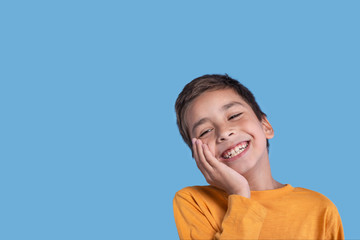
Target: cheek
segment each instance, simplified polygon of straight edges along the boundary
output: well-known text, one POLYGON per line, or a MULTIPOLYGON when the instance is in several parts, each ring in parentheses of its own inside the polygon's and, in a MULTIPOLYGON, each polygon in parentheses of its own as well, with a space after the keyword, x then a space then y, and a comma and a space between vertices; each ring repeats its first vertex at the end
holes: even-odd
POLYGON ((202 139, 202 142, 207 145, 208 145, 209 148, 212 154, 215 155, 215 146, 214 141, 210 138, 205 138, 207 139, 202 139))
POLYGON ((215 140, 213 136, 209 136, 209 137, 203 140, 203 143, 207 144, 213 156, 217 157, 216 141, 215 140))
POLYGON ((216 157, 216 147, 214 143, 207 143, 209 147, 210 151, 212 154, 212 155, 216 157))

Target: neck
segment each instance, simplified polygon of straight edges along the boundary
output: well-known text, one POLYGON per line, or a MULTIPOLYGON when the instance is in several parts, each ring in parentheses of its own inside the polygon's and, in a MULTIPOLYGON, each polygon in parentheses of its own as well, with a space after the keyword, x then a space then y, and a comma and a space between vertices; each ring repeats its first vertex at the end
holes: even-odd
POLYGON ((247 180, 249 184, 251 192, 252 191, 259 191, 276 189, 284 186, 285 185, 278 182, 272 177, 271 172, 269 160, 268 158, 267 158, 262 161, 258 162, 258 164, 253 168, 244 174, 243 173, 244 176, 247 180))

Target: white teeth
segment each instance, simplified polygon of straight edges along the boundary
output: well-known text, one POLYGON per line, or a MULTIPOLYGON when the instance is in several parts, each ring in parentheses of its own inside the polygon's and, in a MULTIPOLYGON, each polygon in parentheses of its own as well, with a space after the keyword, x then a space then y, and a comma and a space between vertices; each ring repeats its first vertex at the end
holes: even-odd
POLYGON ((238 146, 236 147, 226 154, 225 153, 224 158, 228 159, 229 158, 233 157, 239 154, 245 150, 247 148, 248 144, 249 143, 245 143, 245 145, 240 146, 242 147, 238 146))

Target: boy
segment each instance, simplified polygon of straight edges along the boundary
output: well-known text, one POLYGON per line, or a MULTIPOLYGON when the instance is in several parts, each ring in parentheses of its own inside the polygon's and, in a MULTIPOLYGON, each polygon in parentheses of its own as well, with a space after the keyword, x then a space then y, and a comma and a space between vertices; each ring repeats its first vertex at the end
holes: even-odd
POLYGON ((268 150, 269 145, 268 140, 274 136, 273 128, 258 105, 252 93, 242 84, 226 75, 204 75, 187 84, 179 95, 175 105, 178 128, 184 140, 189 146, 199 169, 210 186, 199 186, 187 187, 177 192, 173 202, 175 219, 180 239, 344 239, 343 229, 340 217, 334 204, 327 198, 319 193, 306 189, 280 183, 273 179, 270 168, 268 150))

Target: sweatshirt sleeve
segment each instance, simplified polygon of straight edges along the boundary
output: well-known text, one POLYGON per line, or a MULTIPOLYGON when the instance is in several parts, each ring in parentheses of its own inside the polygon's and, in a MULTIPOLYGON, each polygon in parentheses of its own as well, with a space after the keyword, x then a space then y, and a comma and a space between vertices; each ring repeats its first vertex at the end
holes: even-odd
POLYGON ((332 204, 332 205, 328 212, 327 217, 326 237, 324 237, 328 240, 345 240, 343 227, 340 215, 335 205, 332 204))
POLYGON ((229 239, 258 239, 266 214, 266 208, 257 202, 239 195, 230 195, 228 198, 228 207, 225 215, 221 223, 217 224, 213 216, 211 208, 205 202, 188 192, 183 192, 179 191, 174 198, 173 204, 175 220, 179 236, 181 240, 204 239, 214 240, 229 239))

